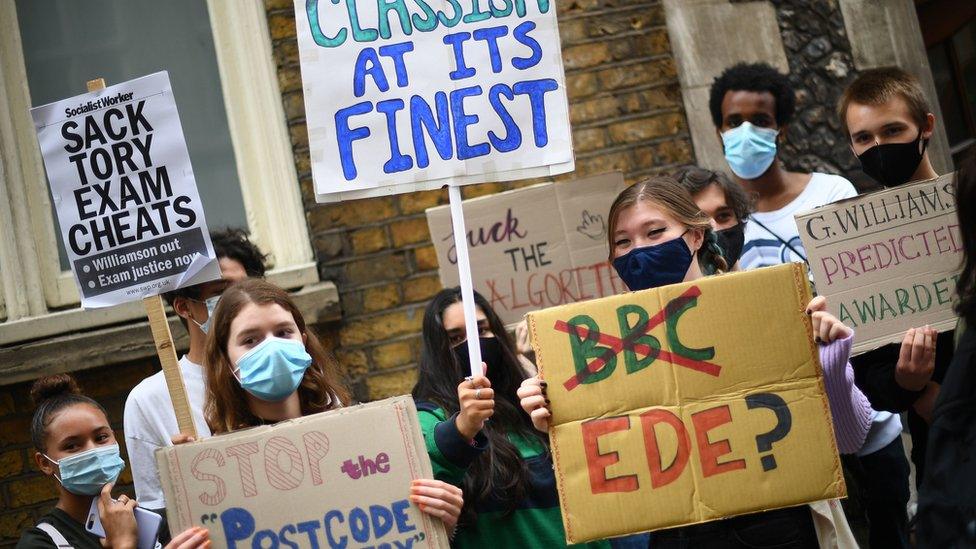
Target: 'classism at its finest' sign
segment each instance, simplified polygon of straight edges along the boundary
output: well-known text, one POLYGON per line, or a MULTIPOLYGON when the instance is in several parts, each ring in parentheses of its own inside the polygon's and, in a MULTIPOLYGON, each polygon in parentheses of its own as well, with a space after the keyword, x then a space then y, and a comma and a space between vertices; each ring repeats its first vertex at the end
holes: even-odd
POLYGON ((31 110, 61 229, 61 236, 85 308, 105 307, 140 299, 220 277, 167 72, 162 72, 40 107, 31 110))
POLYGON ((818 356, 805 308, 811 296, 804 266, 792 264, 732 274, 529 313, 528 319, 541 375, 547 380, 552 413, 551 444, 567 540, 574 543, 713 520, 736 515, 841 497, 846 493, 818 356))
POLYGON ((327 202, 477 183, 547 176, 572 171, 574 164, 563 64, 554 2, 547 0, 514 0, 483 2, 476 0, 375 1, 295 0, 296 15, 313 174, 318 201, 327 202))

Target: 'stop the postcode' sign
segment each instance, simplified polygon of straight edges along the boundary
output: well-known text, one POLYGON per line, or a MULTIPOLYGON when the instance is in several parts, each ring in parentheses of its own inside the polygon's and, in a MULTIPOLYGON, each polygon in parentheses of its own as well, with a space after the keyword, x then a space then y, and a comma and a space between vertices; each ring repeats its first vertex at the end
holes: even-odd
POLYGON ((297 25, 313 175, 318 201, 327 202, 432 189, 448 186, 556 175, 575 168, 555 3, 548 0, 509 0, 483 3, 478 0, 375 1, 295 0, 297 25))
POLYGON ((82 306, 89 308, 105 307, 140 299, 220 277, 167 72, 162 72, 31 109, 61 230, 62 240, 78 285, 82 306))

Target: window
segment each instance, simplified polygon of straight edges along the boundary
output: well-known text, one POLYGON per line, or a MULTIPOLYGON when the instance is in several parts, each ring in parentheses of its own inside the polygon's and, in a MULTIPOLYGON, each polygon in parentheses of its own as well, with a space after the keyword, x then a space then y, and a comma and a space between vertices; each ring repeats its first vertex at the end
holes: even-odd
POLYGON ((976 5, 952 6, 953 0, 941 0, 924 3, 919 6, 919 18, 925 40, 929 62, 935 83, 954 162, 958 168, 962 159, 976 144, 976 9, 976 5))
POLYGON ((139 318, 144 314, 139 302, 104 310, 80 311, 73 277, 60 260, 59 239, 44 172, 28 108, 83 92, 86 80, 99 77, 115 83, 165 69, 170 71, 197 180, 211 229, 229 225, 249 227, 256 242, 270 255, 274 267, 270 277, 281 286, 294 288, 319 281, 311 250, 271 49, 263 1, 181 0, 161 3, 144 0, 104 0, 80 3, 51 0, 19 0, 0 3, 0 104, 11 116, 0 119, 0 319, 0 345, 139 318))

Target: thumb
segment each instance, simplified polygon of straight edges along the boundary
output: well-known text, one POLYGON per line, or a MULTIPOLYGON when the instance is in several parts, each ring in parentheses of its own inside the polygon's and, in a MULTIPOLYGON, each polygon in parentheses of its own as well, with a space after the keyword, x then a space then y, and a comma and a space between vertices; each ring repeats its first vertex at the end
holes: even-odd
POLYGON ((114 483, 111 482, 104 485, 101 490, 98 499, 98 506, 100 514, 104 512, 107 505, 111 503, 112 497, 111 493, 114 486, 114 483))

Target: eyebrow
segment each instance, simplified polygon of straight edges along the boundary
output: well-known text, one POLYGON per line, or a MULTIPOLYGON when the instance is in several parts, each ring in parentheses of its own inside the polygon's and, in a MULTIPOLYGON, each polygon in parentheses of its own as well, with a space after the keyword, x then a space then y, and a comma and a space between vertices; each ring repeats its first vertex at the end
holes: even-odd
MULTIPOLYGON (((259 333, 264 330, 261 328, 249 328, 242 331, 238 334, 237 338, 243 337, 247 335, 251 335, 257 333, 259 333)), ((295 326, 294 321, 283 321, 273 326, 273 330, 275 330, 284 327, 290 327, 295 326)))
MULTIPOLYGON (((447 330, 447 333, 451 335, 464 333, 466 331, 466 327, 461 327, 459 328, 455 328, 447 330)), ((479 327, 485 327, 489 326, 489 322, 487 318, 479 319, 477 323, 479 327)))

